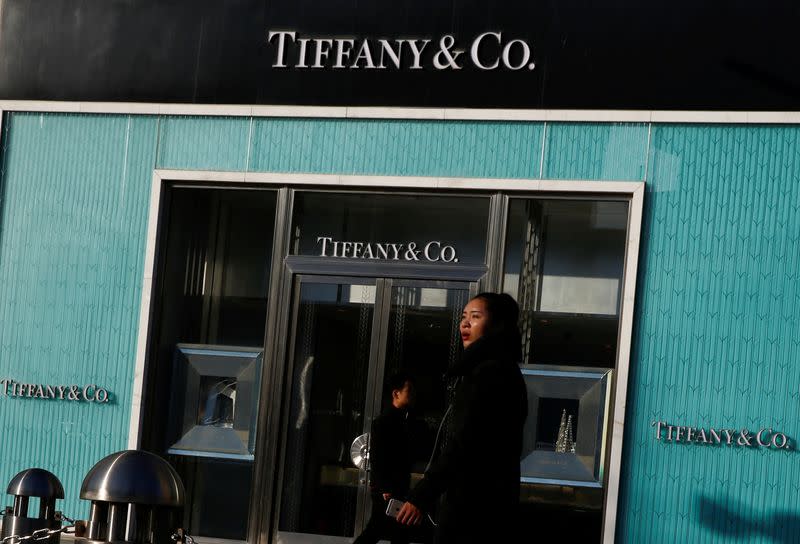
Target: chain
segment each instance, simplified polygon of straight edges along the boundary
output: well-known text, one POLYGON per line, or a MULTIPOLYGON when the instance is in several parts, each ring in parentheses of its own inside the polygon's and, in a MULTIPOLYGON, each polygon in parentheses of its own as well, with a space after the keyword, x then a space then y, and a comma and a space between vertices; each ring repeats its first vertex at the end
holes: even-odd
POLYGON ((60 534, 75 534, 75 525, 69 525, 58 529, 47 529, 45 528, 37 530, 27 536, 13 535, 3 538, 0 542, 3 544, 18 544, 24 542, 46 541, 55 535, 60 534))
MULTIPOLYGON (((75 534, 76 530, 76 520, 61 514, 59 519, 63 519, 71 524, 57 529, 48 529, 44 528, 35 531, 29 535, 24 536, 20 535, 12 535, 0 539, 0 544, 19 544, 25 542, 34 542, 47 541, 52 537, 59 534, 75 534)), ((171 540, 178 543, 191 544, 195 544, 196 541, 188 533, 180 529, 171 536, 171 540)))

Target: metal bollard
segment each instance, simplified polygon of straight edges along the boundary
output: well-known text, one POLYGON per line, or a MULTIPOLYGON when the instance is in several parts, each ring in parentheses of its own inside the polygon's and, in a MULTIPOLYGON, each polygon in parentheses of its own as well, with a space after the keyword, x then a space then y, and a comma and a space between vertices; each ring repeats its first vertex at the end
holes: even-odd
POLYGON ((161 544, 173 542, 173 536, 179 526, 185 494, 184 486, 177 472, 162 458, 144 451, 128 450, 112 454, 99 461, 87 474, 81 487, 80 498, 91 501, 90 515, 87 525, 85 538, 77 538, 75 543, 92 544, 108 543, 121 544, 161 544))
MULTIPOLYGON (((55 510, 56 500, 64 498, 64 491, 61 483, 56 476, 48 471, 37 468, 32 468, 18 473, 10 482, 7 489, 7 493, 14 496, 13 506, 4 510, 2 528, 0 532, 0 541, 13 535, 27 536, 36 531, 56 529, 61 529, 61 513, 55 510), (38 517, 28 517, 29 511, 29 501, 31 497, 39 498, 39 508, 38 517)), ((58 544, 60 540, 60 534, 55 534, 41 541, 47 544, 58 544)))

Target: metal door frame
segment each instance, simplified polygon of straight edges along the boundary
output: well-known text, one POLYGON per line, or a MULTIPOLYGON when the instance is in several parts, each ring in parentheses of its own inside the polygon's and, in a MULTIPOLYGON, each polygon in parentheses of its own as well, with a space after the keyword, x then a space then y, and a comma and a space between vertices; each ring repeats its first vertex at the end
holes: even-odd
MULTIPOLYGON (((357 285, 376 285, 376 295, 372 325, 369 364, 365 396, 363 432, 369 432, 373 420, 380 407, 391 302, 391 289, 395 286, 408 286, 448 288, 467 288, 471 296, 477 293, 481 281, 486 278, 487 266, 432 265, 400 262, 380 263, 324 257, 286 256, 283 265, 279 314, 292 317, 281 323, 276 335, 274 356, 268 372, 277 380, 273 381, 271 407, 279 412, 279 419, 266 429, 267 435, 273 437, 273 446, 267 449, 265 463, 274 468, 260 501, 251 501, 251 506, 263 508, 262 512, 268 512, 269 526, 266 537, 269 542, 277 542, 285 459, 287 454, 286 442, 294 363, 293 356, 296 346, 297 316, 301 284, 306 283, 349 283, 357 285)), ((359 485, 355 526, 356 534, 362 529, 366 521, 368 503, 367 486, 359 485)), ((359 480, 366 479, 366 471, 359 471, 359 480)))
MULTIPOLYGON (((389 326, 392 304, 392 288, 397 287, 409 287, 451 289, 466 289, 470 298, 478 293, 478 281, 461 281, 451 280, 392 278, 378 278, 380 294, 376 293, 376 303, 381 299, 381 312, 377 330, 378 334, 377 356, 374 362, 374 368, 370 368, 371 380, 367 386, 367 401, 370 405, 369 409, 365 411, 365 432, 370 432, 373 421, 379 415, 382 402, 386 358, 388 346, 389 326)), ((356 532, 362 530, 365 524, 370 511, 369 495, 365 491, 363 507, 358 508, 356 522, 356 532)))

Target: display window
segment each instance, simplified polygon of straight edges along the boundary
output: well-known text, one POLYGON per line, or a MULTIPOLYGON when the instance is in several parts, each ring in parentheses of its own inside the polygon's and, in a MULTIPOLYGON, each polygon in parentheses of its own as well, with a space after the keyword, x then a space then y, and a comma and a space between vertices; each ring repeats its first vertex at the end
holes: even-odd
MULTIPOLYGON (((523 359, 520 364, 528 388, 529 408, 522 459, 522 508, 532 531, 544 514, 561 523, 577 523, 583 537, 600 540, 609 468, 610 418, 614 408, 631 205, 627 198, 475 191, 451 192, 314 188, 263 185, 225 187, 166 183, 160 201, 158 244, 141 445, 168 457, 187 485, 186 525, 202 542, 345 543, 362 531, 371 513, 369 438, 372 423, 387 406, 392 379, 400 372, 415 376, 412 483, 422 478, 452 397, 446 371, 458 362, 462 350, 458 329, 462 307, 480 290, 503 290, 519 301, 523 359)), ((422 530, 415 538, 425 543, 431 535, 422 530)))
POLYGON ((590 199, 514 198, 509 202, 502 289, 518 301, 521 311, 520 324, 523 340, 523 373, 528 389, 529 408, 525 431, 522 461, 522 517, 531 529, 543 517, 575 527, 572 536, 590 541, 599 540, 602 526, 611 391, 618 354, 621 302, 628 232, 629 205, 627 201, 590 199))
POLYGON ((225 190, 178 186, 167 192, 160 257, 156 331, 151 342, 151 361, 148 367, 146 417, 142 440, 143 446, 166 456, 176 468, 188 489, 184 525, 194 534, 234 540, 246 540, 253 475, 253 459, 259 448, 255 436, 255 415, 259 394, 267 309, 270 299, 269 286, 277 192, 266 190, 225 190))

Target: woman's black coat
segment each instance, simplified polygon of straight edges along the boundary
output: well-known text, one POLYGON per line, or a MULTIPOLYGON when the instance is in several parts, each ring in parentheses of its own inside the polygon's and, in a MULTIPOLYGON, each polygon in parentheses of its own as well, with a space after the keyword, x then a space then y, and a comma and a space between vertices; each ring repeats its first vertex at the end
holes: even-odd
POLYGON ((457 384, 447 423, 445 447, 410 496, 410 502, 426 512, 431 512, 437 498, 444 495, 437 517, 437 543, 516 542, 516 526, 519 501, 520 461, 523 425, 527 414, 527 398, 525 386, 518 364, 520 352, 519 336, 510 335, 506 337, 483 336, 466 349, 459 364, 449 372, 457 384))

